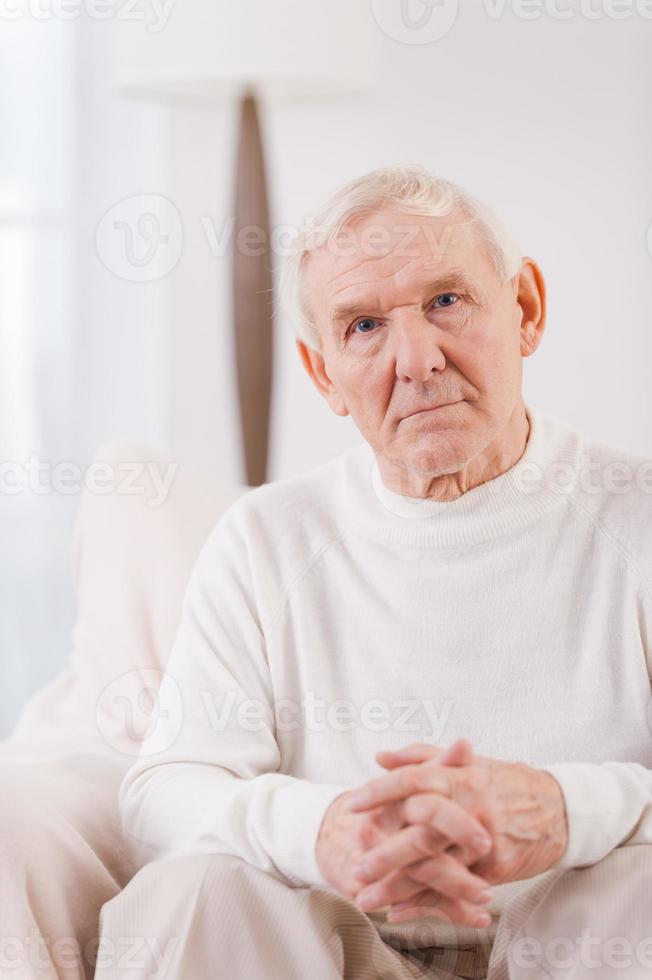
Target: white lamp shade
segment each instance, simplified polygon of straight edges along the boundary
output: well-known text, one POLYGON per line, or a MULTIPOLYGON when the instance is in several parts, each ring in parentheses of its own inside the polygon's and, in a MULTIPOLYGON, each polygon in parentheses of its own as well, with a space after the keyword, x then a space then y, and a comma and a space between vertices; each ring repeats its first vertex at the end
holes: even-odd
POLYGON ((259 92, 295 97, 368 91, 372 86, 376 69, 378 30, 367 3, 360 0, 171 0, 152 6, 142 20, 115 20, 114 68, 116 85, 125 92, 166 97, 205 97, 251 86, 259 92), (170 13, 167 22, 153 10, 155 6, 170 13))

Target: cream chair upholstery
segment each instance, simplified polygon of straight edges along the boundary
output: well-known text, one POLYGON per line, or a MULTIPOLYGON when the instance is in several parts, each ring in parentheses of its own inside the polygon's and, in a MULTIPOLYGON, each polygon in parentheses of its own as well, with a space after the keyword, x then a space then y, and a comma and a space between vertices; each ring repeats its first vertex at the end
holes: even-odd
MULTIPOLYGON (((33 696, 25 706, 10 737, 0 744, 0 775, 4 805, 0 810, 0 939, 5 959, 24 960, 15 977, 92 977, 100 906, 127 883, 133 872, 120 832, 117 798, 119 784, 138 749, 145 700, 154 692, 173 642, 189 572, 205 538, 223 511, 248 488, 220 486, 180 467, 164 504, 150 506, 156 495, 150 479, 144 474, 129 493, 85 494, 81 503, 73 540, 73 565, 78 604, 69 666, 63 674, 33 696), (124 740, 125 710, 134 712, 133 738, 124 740)), ((95 458, 116 466, 134 462, 157 465, 157 455, 145 446, 115 441, 101 448, 95 458)))

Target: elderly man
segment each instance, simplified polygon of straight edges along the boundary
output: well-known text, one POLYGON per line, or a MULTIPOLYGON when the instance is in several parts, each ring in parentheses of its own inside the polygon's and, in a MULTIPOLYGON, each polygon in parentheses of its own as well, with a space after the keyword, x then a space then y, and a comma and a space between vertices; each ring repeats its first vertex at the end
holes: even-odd
POLYGON ((546 291, 539 266, 521 253, 494 213, 458 186, 416 167, 377 170, 345 186, 304 222, 284 271, 282 292, 304 368, 335 414, 351 415, 365 441, 309 472, 258 487, 239 499, 218 522, 195 565, 152 732, 120 789, 123 823, 142 867, 122 893, 102 907, 102 935, 156 937, 158 956, 114 971, 117 977, 374 978, 438 977, 543 978, 647 977, 652 966, 652 762, 650 671, 652 664, 652 481, 644 460, 584 440, 579 431, 523 402, 522 360, 536 351, 546 324, 546 291))

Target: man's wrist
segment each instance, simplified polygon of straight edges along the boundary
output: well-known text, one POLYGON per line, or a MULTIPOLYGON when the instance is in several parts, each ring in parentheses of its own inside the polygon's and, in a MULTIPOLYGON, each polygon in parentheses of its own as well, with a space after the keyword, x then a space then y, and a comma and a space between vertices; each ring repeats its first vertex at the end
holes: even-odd
POLYGON ((563 869, 583 867, 596 863, 622 842, 621 829, 626 808, 626 797, 617 773, 606 764, 575 762, 560 762, 541 767, 556 779, 561 787, 566 806, 568 826, 568 846, 562 857, 554 866, 563 869))
POLYGON ((569 843, 569 824, 568 813, 565 796, 561 784, 553 774, 545 769, 540 769, 544 784, 544 806, 550 807, 551 815, 549 829, 549 837, 551 849, 551 868, 561 861, 567 852, 569 843))

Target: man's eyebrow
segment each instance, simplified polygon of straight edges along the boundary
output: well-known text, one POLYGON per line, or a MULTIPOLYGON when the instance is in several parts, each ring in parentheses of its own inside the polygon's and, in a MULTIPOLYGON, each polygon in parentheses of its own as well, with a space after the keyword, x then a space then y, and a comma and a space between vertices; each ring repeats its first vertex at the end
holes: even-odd
MULTIPOLYGON (((467 274, 462 270, 450 270, 450 271, 423 285, 423 295, 430 295, 435 293, 456 290, 463 290, 474 292, 474 286, 467 274)), ((370 312, 376 304, 374 300, 364 300, 353 303, 335 306, 331 312, 331 323, 334 327, 344 321, 348 321, 363 312, 370 312)))

